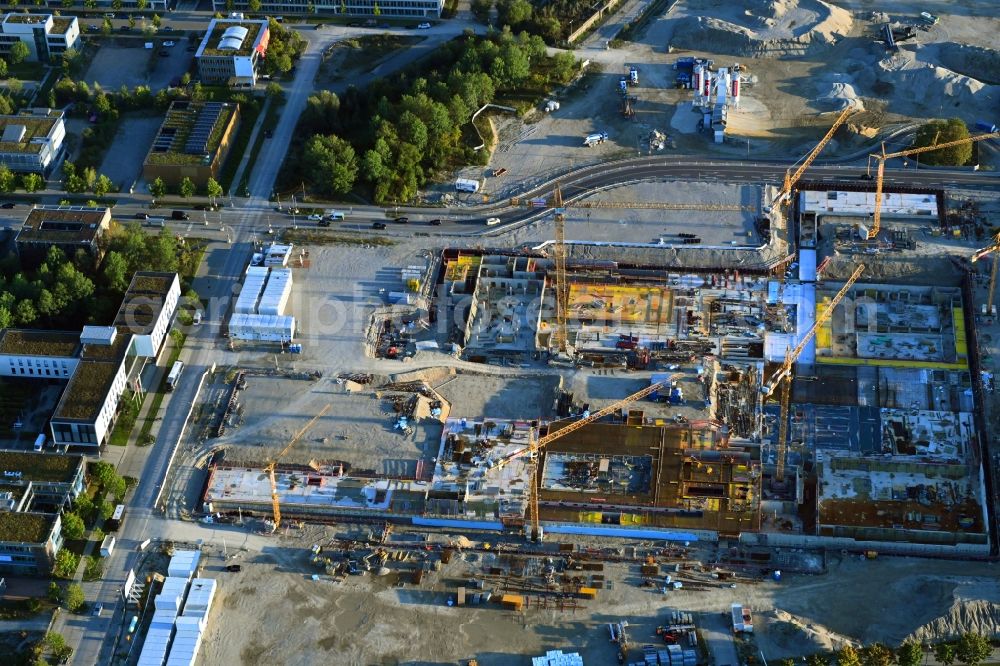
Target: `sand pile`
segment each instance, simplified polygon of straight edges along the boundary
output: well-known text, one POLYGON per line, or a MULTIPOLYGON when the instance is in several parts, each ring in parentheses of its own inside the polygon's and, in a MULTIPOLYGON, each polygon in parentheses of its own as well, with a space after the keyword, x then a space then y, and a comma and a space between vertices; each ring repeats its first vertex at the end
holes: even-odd
POLYGON ((834 43, 850 32, 853 20, 849 12, 819 0, 748 0, 737 5, 719 0, 688 0, 685 6, 688 15, 680 20, 674 31, 673 45, 683 48, 729 54, 745 57, 782 57, 803 56, 834 43))
POLYGON ((864 105, 855 87, 853 78, 849 75, 839 72, 831 72, 815 79, 816 90, 815 99, 817 108, 822 111, 840 111, 846 108, 851 108, 858 112, 864 110, 864 105))
POLYGON ((922 626, 911 634, 910 638, 920 641, 937 641, 953 638, 965 632, 974 632, 995 638, 1000 636, 1000 584, 988 582, 962 584, 956 587, 953 593, 951 607, 944 615, 922 626))
POLYGON ((955 72, 972 78, 987 84, 1000 84, 1000 51, 992 49, 956 43, 945 43, 940 45, 938 57, 943 66, 955 72))
POLYGON ((856 644, 852 640, 825 627, 794 615, 781 609, 775 609, 773 613, 765 613, 764 623, 754 623, 759 639, 770 645, 771 650, 789 651, 793 654, 800 654, 816 652, 830 652, 838 650, 846 644, 856 644), (762 625, 758 630, 758 624, 762 625))

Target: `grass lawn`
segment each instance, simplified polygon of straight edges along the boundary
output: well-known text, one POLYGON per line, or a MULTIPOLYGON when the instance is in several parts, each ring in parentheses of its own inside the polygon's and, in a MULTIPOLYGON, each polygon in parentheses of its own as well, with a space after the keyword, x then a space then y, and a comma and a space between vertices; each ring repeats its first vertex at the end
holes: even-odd
POLYGON ((43 77, 46 69, 42 63, 38 62, 30 62, 26 61, 18 64, 9 64, 8 71, 10 77, 25 80, 39 81, 43 77))
POLYGON ((258 154, 265 140, 265 134, 267 130, 272 130, 276 127, 279 115, 285 103, 273 99, 261 127, 261 131, 257 135, 256 140, 251 149, 248 165, 238 186, 237 191, 243 191, 248 185, 250 176, 258 154))
MULTIPOLYGON (((225 163, 219 174, 218 181, 223 188, 224 192, 228 193, 233 185, 232 181, 244 154, 247 149, 252 131, 260 112, 259 108, 248 105, 243 105, 240 110, 241 114, 239 129, 231 147, 225 163)), ((252 161, 247 168, 252 168, 252 161)))
MULTIPOLYGON (((152 443, 150 434, 152 427, 165 394, 165 379, 165 375, 156 391, 152 393, 152 398, 147 415, 142 424, 139 435, 137 439, 137 443, 142 446, 152 443)), ((166 367, 170 368, 178 359, 186 337, 183 333, 178 336, 171 336, 171 343, 173 346, 167 361, 166 367)))
POLYGON ((337 42, 326 50, 317 79, 321 82, 334 82, 349 76, 354 76, 368 72, 384 59, 401 50, 423 41, 424 37, 384 33, 358 37, 337 42))
POLYGON ((118 419, 109 439, 110 444, 116 446, 126 446, 141 407, 141 402, 138 402, 132 398, 126 398, 123 403, 122 410, 119 415, 118 419))
POLYGON ((283 242, 296 244, 313 245, 365 245, 390 246, 395 244, 394 240, 380 236, 354 235, 343 235, 320 230, 304 229, 286 229, 282 235, 283 242))

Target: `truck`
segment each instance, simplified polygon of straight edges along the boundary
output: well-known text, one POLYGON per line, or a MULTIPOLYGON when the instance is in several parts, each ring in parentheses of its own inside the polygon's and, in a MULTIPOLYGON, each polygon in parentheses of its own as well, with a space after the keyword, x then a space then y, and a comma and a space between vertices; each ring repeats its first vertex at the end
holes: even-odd
POLYGON ((167 392, 172 392, 177 387, 183 368, 183 363, 180 361, 176 361, 173 365, 168 375, 166 385, 167 392))
POLYGON ((106 531, 118 531, 123 523, 125 516, 125 504, 117 504, 111 517, 106 521, 105 525, 106 531))
POLYGON ((457 191, 476 193, 479 189, 479 182, 476 180, 460 178, 455 180, 455 187, 457 191))
POLYGON ((921 12, 920 17, 926 24, 931 25, 935 25, 939 22, 939 17, 928 12, 921 12))
POLYGON ((629 73, 630 79, 630 85, 634 86, 639 84, 639 70, 635 67, 630 67, 629 73))
POLYGON ((100 552, 101 556, 105 558, 110 557, 113 552, 115 545, 116 541, 114 536, 108 535, 103 540, 100 548, 100 552))
POLYGON ((588 135, 584 141, 584 146, 589 147, 603 143, 608 140, 609 136, 606 132, 601 132, 588 135))
POLYGON ((33 450, 36 452, 41 452, 43 449, 46 442, 46 436, 44 433, 40 433, 37 437, 34 443, 33 450))
POLYGON ((734 633, 753 633, 753 628, 752 619, 750 611, 738 603, 732 603, 731 610, 733 629, 734 633))

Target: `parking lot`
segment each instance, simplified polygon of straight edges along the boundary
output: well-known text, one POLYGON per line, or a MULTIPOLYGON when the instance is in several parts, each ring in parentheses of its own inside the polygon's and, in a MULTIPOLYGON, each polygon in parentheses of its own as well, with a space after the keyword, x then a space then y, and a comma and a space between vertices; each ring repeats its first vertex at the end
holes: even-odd
POLYGON ((180 77, 189 67, 193 58, 193 52, 186 51, 187 40, 179 36, 171 39, 177 40, 175 46, 167 48, 161 45, 172 38, 159 36, 152 39, 138 37, 120 38, 101 47, 93 59, 85 77, 86 81, 95 81, 107 89, 117 89, 124 85, 132 88, 138 85, 148 85, 155 91, 167 87, 172 79, 180 77), (147 50, 144 45, 151 41, 155 47, 147 50), (159 56, 160 51, 165 51, 168 55, 164 57, 159 56))
POLYGON ((138 117, 122 119, 112 146, 107 152, 100 172, 106 175, 119 187, 124 191, 141 178, 142 164, 162 121, 162 117, 158 115, 150 117, 138 117))

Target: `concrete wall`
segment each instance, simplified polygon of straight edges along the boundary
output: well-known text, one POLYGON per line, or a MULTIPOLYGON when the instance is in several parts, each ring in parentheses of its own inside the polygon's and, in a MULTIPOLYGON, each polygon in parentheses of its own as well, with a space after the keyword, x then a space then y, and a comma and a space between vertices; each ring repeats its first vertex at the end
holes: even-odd
POLYGON ((619 4, 620 0, 610 0, 599 9, 577 29, 567 37, 567 41, 572 44, 590 28, 597 23, 602 20, 606 13, 612 12, 619 4))

